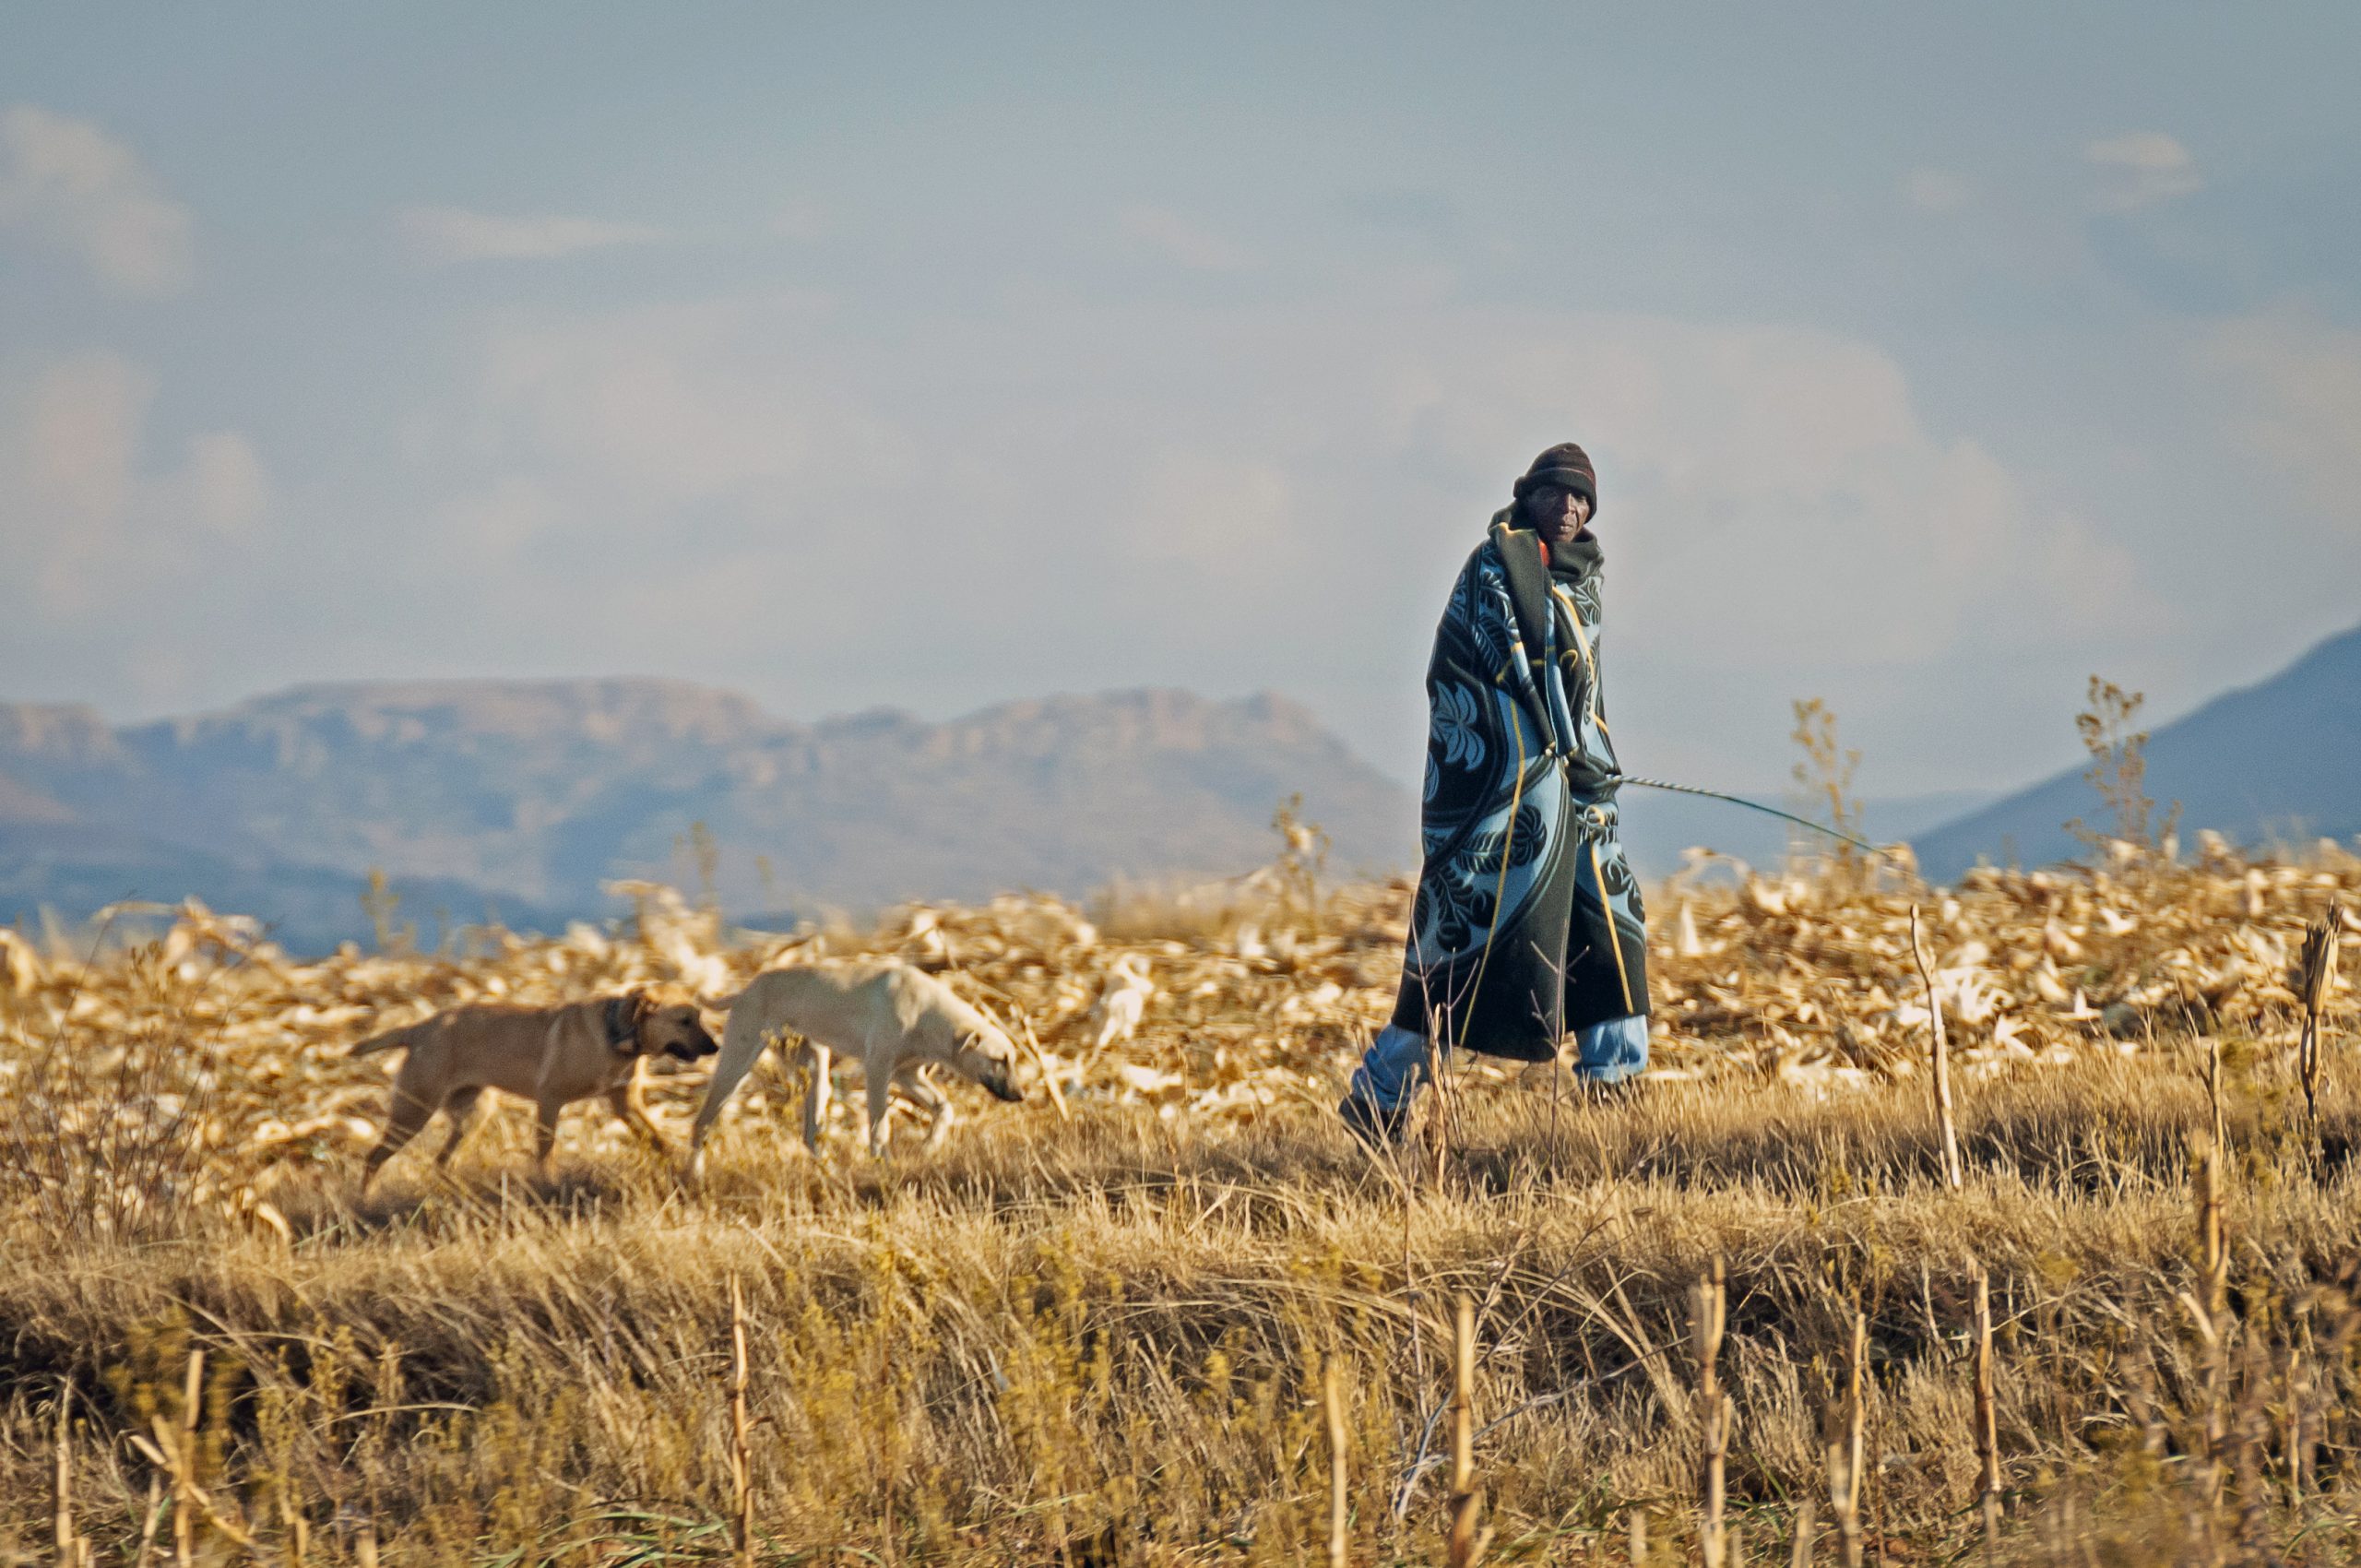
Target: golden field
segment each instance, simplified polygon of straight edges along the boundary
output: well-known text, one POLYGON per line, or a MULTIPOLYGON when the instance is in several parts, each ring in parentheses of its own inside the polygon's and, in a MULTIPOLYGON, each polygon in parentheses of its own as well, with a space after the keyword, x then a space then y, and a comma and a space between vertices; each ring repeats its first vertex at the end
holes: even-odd
MULTIPOLYGON (((638 914, 610 931, 292 961, 247 923, 188 908, 95 959, 0 944, 0 1562, 54 1560, 455 1563, 730 1562, 733 1552, 731 1286, 743 1297, 749 1556, 764 1563, 1329 1562, 1332 1440, 1322 1369, 1337 1370, 1349 1562, 1444 1562, 1453 1304, 1473 1302, 1475 1473, 1488 1562, 1698 1562, 1703 1421, 1691 1327, 1695 1283, 1719 1261, 1727 1279, 1727 1562, 1817 1562, 2361 1561, 2360 1200, 2349 1155, 2361 1126, 2348 985, 2324 991, 2327 1086, 2314 1127, 2295 1075, 2306 927, 2361 903, 2361 861, 2334 849, 2253 865, 2213 844, 2185 867, 2123 853, 2104 871, 1979 872, 1948 893, 1841 864, 1774 878, 1704 860, 1651 897, 1656 1070, 1631 1094, 1593 1099, 1555 1072, 1458 1063, 1399 1158, 1371 1158, 1334 1123, 1345 1072, 1391 1004, 1407 886, 1320 886, 1304 860, 1196 893, 900 909, 874 929, 731 935, 667 888, 629 886, 638 914), (740 1091, 697 1191, 587 1106, 567 1114, 554 1182, 533 1179, 519 1107, 486 1119, 441 1180, 422 1139, 359 1202, 357 1167, 383 1109, 387 1063, 343 1055, 360 1037, 466 999, 565 1000, 660 979, 721 997, 768 963, 890 953, 940 972, 1037 1043, 1035 1090, 1015 1109, 955 1086, 963 1120, 942 1152, 869 1160, 845 1122, 817 1161, 802 1154, 794 1088, 774 1058, 740 1091), (1964 1182, 1946 1183, 1929 1093, 1928 999, 1909 950, 1915 903, 1951 1039, 1964 1182), (1997 1546, 1980 1520, 1973 1286, 1988 1270, 2001 1502, 1997 1546), (2201 1163, 2218 1115, 2227 1145, 2209 1211, 2201 1163), (1855 1419, 1863 1456, 1851 1529, 1841 1495, 1855 1419)), ((657 1079, 658 1118, 677 1139, 695 1105, 702 1070, 657 1079)))

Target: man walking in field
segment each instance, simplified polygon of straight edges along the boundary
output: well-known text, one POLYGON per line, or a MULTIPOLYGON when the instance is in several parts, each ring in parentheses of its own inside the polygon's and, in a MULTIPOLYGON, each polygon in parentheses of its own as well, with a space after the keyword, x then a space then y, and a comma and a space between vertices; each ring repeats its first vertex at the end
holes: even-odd
POLYGON ((1399 1138, 1430 1060, 1459 1048, 1534 1063, 1553 1060, 1565 1035, 1574 1036, 1578 1075, 1591 1084, 1613 1085, 1644 1069, 1648 1052, 1643 908, 1619 839, 1616 792, 1621 778, 1606 723, 1599 665, 1602 551, 1589 525, 1597 508, 1595 470, 1581 446, 1564 443, 1537 457, 1458 576, 1439 629, 1426 681, 1431 715, 1422 813, 1423 861, 1395 1011, 1356 1070, 1339 1113, 1358 1137, 1382 1146, 1399 1138))

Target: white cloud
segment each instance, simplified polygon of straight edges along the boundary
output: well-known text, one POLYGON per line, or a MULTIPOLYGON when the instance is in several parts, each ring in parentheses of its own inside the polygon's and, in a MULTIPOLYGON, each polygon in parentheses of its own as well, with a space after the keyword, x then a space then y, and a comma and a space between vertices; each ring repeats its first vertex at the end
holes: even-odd
POLYGON ((160 469, 149 460, 146 422, 158 383, 152 372, 116 354, 90 351, 0 381, 0 493, 11 496, 5 541, 6 555, 21 569, 6 576, 23 598, 18 608, 51 624, 73 623, 117 602, 119 595, 192 573, 211 552, 249 541, 272 504, 269 478, 245 437, 227 431, 199 434, 185 442, 179 464, 160 469))
POLYGON ((1920 167, 1912 170, 1903 182, 1902 191, 1905 200, 1919 210, 1939 214, 1955 213, 1971 205, 1976 194, 1974 183, 1965 176, 1951 171, 1930 167, 1920 167))
POLYGON ((649 309, 503 329, 488 343, 470 438, 480 448, 571 485, 588 485, 612 507, 669 508, 872 474, 904 452, 903 437, 849 398, 798 350, 823 306, 809 296, 783 295, 649 309))
POLYGON ((1117 227, 1123 235, 1149 245, 1182 266, 1196 271, 1234 272, 1251 269, 1256 261, 1250 252, 1174 211, 1159 206, 1135 203, 1124 206, 1116 214, 1117 227))
POLYGON ((2094 141, 2084 148, 2084 159, 2101 171, 2103 182, 2098 200, 2108 210, 2127 211, 2193 194, 2202 187, 2202 181, 2189 150, 2168 133, 2138 132, 2094 141))
POLYGON ((2043 497, 1977 440, 1928 429, 1898 362, 1872 343, 1830 332, 1610 314, 1570 315, 1421 303, 1372 338, 1363 310, 1139 317, 1070 326, 1081 338, 1035 364, 1065 367, 1029 391, 998 375, 1014 350, 993 335, 939 344, 922 376, 869 383, 857 344, 830 339, 815 301, 730 300, 507 328, 489 341, 472 414, 427 459, 466 478, 432 514, 435 544, 490 573, 482 590, 517 599, 502 576, 669 542, 641 569, 609 568, 615 594, 812 592, 828 613, 851 601, 820 586, 887 533, 930 519, 934 559, 957 565, 914 614, 984 635, 994 623, 1026 624, 1028 652, 1068 659, 1099 636, 1220 662, 1332 657, 1336 626, 1359 629, 1370 600, 1426 605, 1526 457, 1569 435, 1588 445, 1603 474, 1602 528, 1619 575, 1619 639, 1658 666, 1749 672, 1716 682, 1775 681, 1780 664, 1882 671, 1981 659, 1995 636, 2017 654, 2083 648, 2131 627, 2168 624, 2130 555, 2085 519, 2043 497), (1059 600, 1039 563, 1105 582, 1086 599, 1059 600), (1010 387, 991 399, 964 394, 978 384, 1010 387), (1115 367, 1156 362, 1152 383, 1115 367), (1297 648, 1298 628, 1332 627, 1297 648))
POLYGON ((593 250, 656 243, 668 237, 663 230, 647 225, 557 215, 503 216, 442 207, 413 207, 397 213, 396 226, 414 259, 433 266, 480 260, 552 259, 593 250))
POLYGON ((1731 669, 1758 666, 1768 649, 1786 661, 1862 667, 1974 656, 1973 644, 2003 625, 2013 647, 2064 644, 2130 625, 2153 608, 2130 557, 2082 519, 2037 497, 1987 449, 1970 438, 1940 436, 1924 427, 1899 364, 1870 342, 1819 331, 1616 315, 1499 322, 1485 330, 1460 329, 1465 347, 1432 358, 1433 404, 1416 416, 1468 461, 1501 462, 1503 433, 1520 432, 1533 447, 1570 436, 1585 444, 1601 471, 1601 531, 1622 566, 1638 643, 1654 656, 1731 669))
POLYGON ((243 435, 233 432, 215 432, 190 438, 184 481, 187 512, 209 531, 225 539, 247 539, 268 511, 273 498, 270 480, 252 445, 243 435))
POLYGON ((2228 396, 2227 422, 2235 437, 2274 467, 2300 502, 2327 525, 2327 532, 2349 552, 2361 538, 2361 331, 2332 326, 2309 312, 2289 310, 2233 320, 2213 330, 2201 362, 2209 385, 2218 385, 2228 396))
POLYGON ((0 232, 15 229, 77 256, 113 288, 136 295, 163 295, 185 287, 190 274, 190 215, 184 206, 162 194, 153 176, 132 150, 90 123, 20 103, 0 113, 0 232))

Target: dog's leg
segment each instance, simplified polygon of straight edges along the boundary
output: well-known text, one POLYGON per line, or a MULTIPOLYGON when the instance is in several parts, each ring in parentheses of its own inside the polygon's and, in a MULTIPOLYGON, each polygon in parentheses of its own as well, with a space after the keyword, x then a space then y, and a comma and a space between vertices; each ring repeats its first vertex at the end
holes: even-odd
POLYGON ((546 1181, 553 1178, 555 1171, 554 1150, 559 1118, 564 1107, 564 1100, 543 1098, 537 1105, 536 1158, 540 1176, 546 1181))
POLYGON ((635 1075, 632 1080, 610 1092, 608 1098, 615 1114, 658 1152, 669 1157, 670 1150, 669 1141, 648 1114, 644 1099, 644 1087, 635 1075))
POLYGON ((818 1152, 832 1095, 832 1052, 827 1046, 815 1039, 806 1038, 801 1053, 810 1074, 804 1109, 804 1140, 811 1152, 818 1152))
POLYGON ((480 1087, 470 1087, 456 1090, 445 1099, 443 1109, 449 1121, 449 1132, 443 1146, 433 1162, 438 1170, 445 1169, 468 1131, 483 1090, 480 1087))
POLYGON ((694 1182, 702 1172, 703 1144, 731 1094, 758 1060, 767 1041, 753 1005, 742 1004, 730 1012, 703 1103, 694 1119, 690 1135, 686 1176, 694 1182))
POLYGON ((873 1157, 883 1159, 888 1151, 895 1076, 885 1051, 878 1051, 868 1054, 866 1078, 869 1147, 873 1157))
POLYGON ((953 1124, 954 1108, 951 1099, 913 1066, 896 1077, 896 1087, 920 1109, 930 1113, 931 1119, 922 1147, 923 1152, 931 1153, 940 1147, 953 1124))
POLYGON ((366 1158, 362 1190, 364 1197, 382 1166, 421 1131, 433 1115, 434 1107, 407 1091, 397 1080, 392 1093, 386 1125, 380 1139, 366 1158))

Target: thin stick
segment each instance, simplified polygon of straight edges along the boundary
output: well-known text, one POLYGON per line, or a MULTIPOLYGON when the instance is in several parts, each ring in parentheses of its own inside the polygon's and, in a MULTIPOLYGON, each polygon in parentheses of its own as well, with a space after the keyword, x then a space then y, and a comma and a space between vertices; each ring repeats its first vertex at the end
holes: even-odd
POLYGON ((1453 1470, 1448 1550, 1449 1568, 1473 1568, 1489 1535, 1479 1540, 1476 1526, 1481 1501, 1476 1483, 1473 1447, 1473 1415, 1475 1349, 1474 1312, 1472 1301, 1463 1292, 1457 1296, 1454 1326, 1454 1388, 1451 1412, 1453 1437, 1453 1470))
POLYGON ((1947 1184, 1955 1191, 1964 1185, 1964 1174, 1955 1127, 1947 1037, 1941 1001, 1935 989, 1932 974, 1920 944, 1918 909, 1915 904, 1910 908, 1909 931, 1913 958, 1926 990, 1932 1026, 1933 1099, 1940 1133, 1944 1174, 1947 1184))
POLYGON ((69 1376, 58 1393, 53 1458, 53 1536, 58 1562, 70 1566, 77 1559, 77 1533, 73 1524, 71 1481, 72 1459, 71 1434, 71 1407, 73 1384, 69 1376))
POLYGON ((2304 1013, 2298 1060, 2299 1076, 2305 1098, 2312 1157, 2317 1166, 2324 1158, 2319 1130, 2319 1098, 2325 1080, 2320 1046, 2321 1017, 2338 969, 2340 911, 2332 905, 2325 916, 2308 930, 2299 965, 2300 998, 2304 1013))
POLYGON ((1724 1262, 1716 1256, 1707 1275, 1699 1280, 1692 1292, 1692 1338, 1698 1367, 1697 1393, 1703 1428, 1702 1437, 1700 1547, 1704 1568, 1722 1568, 1726 1561, 1726 1465, 1730 1404, 1718 1377, 1718 1359, 1726 1324, 1726 1291, 1724 1262))
POLYGON ((732 1273, 730 1281, 731 1350, 730 1409, 732 1429, 730 1459, 734 1503, 733 1533, 737 1562, 747 1568, 753 1563, 752 1531, 753 1511, 749 1455, 747 1402, 748 1358, 742 1289, 738 1277, 732 1273))
POLYGON ((1435 1190, 1440 1192, 1446 1171, 1446 1160, 1452 1139, 1452 1122, 1455 1109, 1434 1033, 1430 1030, 1427 1045, 1428 1074, 1432 1088, 1428 1127, 1435 1190))
POLYGON ((287 1559, 290 1568, 305 1568, 309 1538, 309 1526, 307 1519, 287 1492, 281 1492, 279 1500, 282 1524, 287 1532, 285 1546, 287 1559))
POLYGON ((2309 1479, 2309 1446, 2306 1439, 2310 1401, 2310 1375, 2304 1358, 2305 1346, 2310 1337, 2308 1324, 2302 1340, 2290 1340, 2284 1381, 2284 1443, 2290 1509, 2300 1518, 2309 1479))
POLYGON ((2319 1099, 2320 1087, 2318 1016, 2308 1011, 2302 1021, 2298 1047, 2297 1069, 2299 1081, 2305 1099, 2308 1139, 2311 1147, 2308 1150, 2317 1166, 2321 1155, 2319 1127, 2319 1099))
POLYGON ((1995 1368, 1988 1273, 1979 1260, 1970 1259, 1975 1295, 1975 1324, 1976 1336, 1975 1369, 1975 1436, 1980 1464, 1979 1501, 1987 1562, 1998 1552, 2001 1510, 2001 1478, 1998 1451, 1995 1398, 1995 1368))
POLYGON ((1323 1402, 1331 1459, 1328 1555, 1329 1568, 1346 1568, 1347 1562, 1347 1437, 1336 1357, 1330 1355, 1323 1367, 1323 1402))
POLYGON ((198 1481, 195 1472, 196 1453, 193 1439, 159 1414, 153 1418, 153 1441, 136 1433, 128 1434, 128 1442, 154 1465, 172 1473, 175 1487, 176 1517, 193 1513, 200 1516, 219 1533, 249 1551, 259 1552, 259 1546, 243 1525, 223 1515, 198 1481))
POLYGON ((174 1478, 181 1494, 173 1508, 174 1558, 176 1568, 192 1568, 195 1517, 190 1493, 195 1490, 196 1436, 201 1416, 202 1377, 206 1353, 201 1347, 191 1349, 184 1378, 183 1420, 174 1478))
POLYGON ((151 1560, 163 1506, 161 1471, 151 1469, 139 1543, 134 1561, 135 1568, 147 1568, 151 1560))
POLYGON ((1863 1543, 1859 1512, 1861 1480, 1864 1466, 1864 1404, 1863 1373, 1866 1358, 1866 1315, 1855 1312, 1849 1349, 1843 1423, 1827 1445, 1832 1511, 1837 1524, 1845 1568, 1860 1568, 1863 1543))
POLYGON ((1814 1553, 1816 1519, 1814 1501, 1807 1496, 1800 1504, 1794 1519, 1794 1536, 1791 1550, 1790 1568, 1810 1568, 1814 1553))
POLYGON ((378 1547, 376 1528, 374 1518, 363 1520, 356 1544, 356 1555, 357 1568, 378 1568, 378 1547))
POLYGON ((1044 1084, 1061 1121, 1071 1121, 1070 1108, 1046 1053, 1036 1037, 1028 1016, 1020 1019, 1025 1039, 1040 1071, 1044 1084))
POLYGON ((2225 1150, 2229 1146, 2222 1089, 2223 1069, 2221 1044, 2218 1035, 2208 1035, 2208 1056, 2205 1077, 2210 1107, 2213 1147, 2216 1150, 2225 1150))
POLYGON ((2221 1145, 2209 1144, 2200 1151, 2200 1179, 2198 1218, 2200 1254, 2207 1288, 2205 1302, 2209 1315, 2217 1319, 2225 1308, 2228 1263, 2222 1191, 2221 1145))

